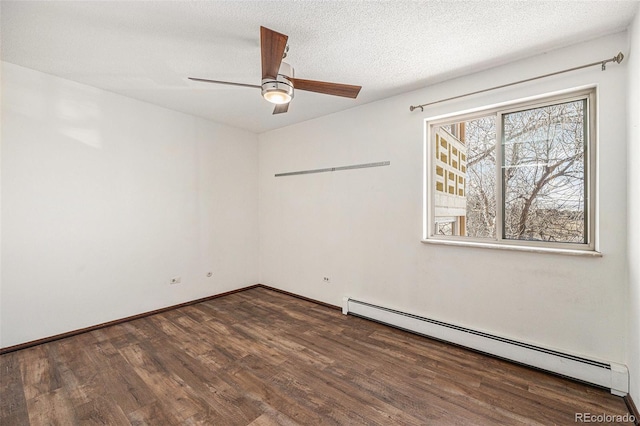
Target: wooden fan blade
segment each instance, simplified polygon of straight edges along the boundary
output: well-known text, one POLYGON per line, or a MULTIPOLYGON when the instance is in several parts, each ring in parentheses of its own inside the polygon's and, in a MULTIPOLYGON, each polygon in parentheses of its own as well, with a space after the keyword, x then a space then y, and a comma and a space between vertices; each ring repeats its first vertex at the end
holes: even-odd
POLYGON ((284 103, 286 104, 277 104, 274 109, 273 111, 273 115, 282 113, 286 113, 288 111, 289 103, 284 103))
POLYGON ((260 28, 261 46, 262 74, 262 79, 269 78, 276 79, 282 61, 288 38, 288 36, 282 34, 261 26, 260 28))
POLYGON ((231 82, 213 80, 197 78, 188 77, 188 79, 195 81, 221 84, 238 86, 256 88, 261 88, 261 86, 248 84, 231 82))
POLYGON ((294 89, 309 91, 326 94, 351 98, 356 98, 361 90, 361 86, 350 85, 326 82, 293 78, 288 79, 293 82, 294 89))

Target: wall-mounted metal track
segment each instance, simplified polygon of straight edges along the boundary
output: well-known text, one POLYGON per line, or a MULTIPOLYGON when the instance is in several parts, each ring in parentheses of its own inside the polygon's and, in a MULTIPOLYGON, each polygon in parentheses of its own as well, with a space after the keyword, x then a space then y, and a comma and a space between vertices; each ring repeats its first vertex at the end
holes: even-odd
POLYGON ((365 168, 377 167, 386 166, 390 165, 390 161, 384 161, 382 162, 369 163, 326 168, 309 170, 290 172, 275 174, 275 177, 280 177, 298 175, 318 173, 330 172, 347 170, 365 168))

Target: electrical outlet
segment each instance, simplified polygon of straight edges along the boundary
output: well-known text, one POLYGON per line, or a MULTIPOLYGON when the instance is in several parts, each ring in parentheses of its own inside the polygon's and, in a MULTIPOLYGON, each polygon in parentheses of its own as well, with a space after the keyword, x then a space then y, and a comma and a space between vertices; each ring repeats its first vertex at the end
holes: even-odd
POLYGON ((324 283, 330 283, 330 278, 328 277, 324 277, 323 280, 324 283))
POLYGON ((180 284, 181 282, 181 278, 182 277, 178 276, 170 279, 170 284, 172 285, 176 284, 180 284))

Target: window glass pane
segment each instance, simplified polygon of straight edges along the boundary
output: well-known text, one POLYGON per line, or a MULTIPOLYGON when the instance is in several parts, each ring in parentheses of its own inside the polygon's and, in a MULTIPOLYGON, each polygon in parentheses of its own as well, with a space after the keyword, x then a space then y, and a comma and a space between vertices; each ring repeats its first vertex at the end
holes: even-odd
POLYGON ((585 211, 586 192, 585 175, 585 146, 586 100, 575 101, 510 113, 503 115, 503 165, 502 169, 504 221, 503 239, 583 243, 587 242, 585 211))
POLYGON ((496 214, 496 159, 495 155, 496 135, 495 116, 489 116, 472 120, 453 123, 435 127, 433 171, 435 234, 465 236, 477 238, 495 238, 496 234, 495 222, 496 214), (444 223, 453 224, 445 228, 444 223))
POLYGON ((454 222, 436 222, 436 234, 439 235, 450 235, 448 236, 454 235, 454 222))

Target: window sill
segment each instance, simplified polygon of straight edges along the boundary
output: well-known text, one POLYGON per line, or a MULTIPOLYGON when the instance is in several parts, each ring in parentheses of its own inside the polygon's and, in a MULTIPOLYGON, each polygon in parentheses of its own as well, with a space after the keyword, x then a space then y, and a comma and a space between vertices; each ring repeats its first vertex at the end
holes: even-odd
POLYGON ((431 239, 422 239, 421 242, 425 244, 430 244, 456 246, 471 247, 491 249, 528 252, 567 255, 589 257, 603 257, 602 253, 597 251, 585 250, 568 249, 525 246, 478 242, 431 239))

